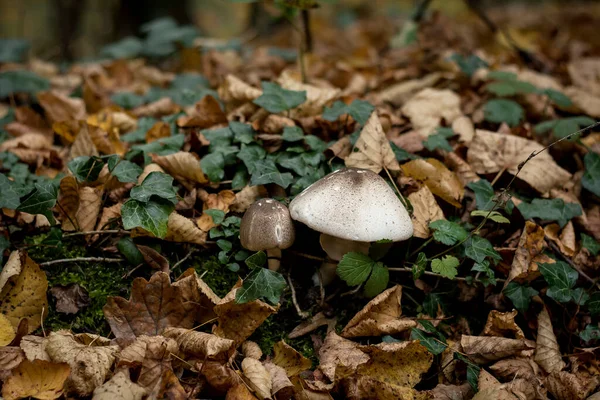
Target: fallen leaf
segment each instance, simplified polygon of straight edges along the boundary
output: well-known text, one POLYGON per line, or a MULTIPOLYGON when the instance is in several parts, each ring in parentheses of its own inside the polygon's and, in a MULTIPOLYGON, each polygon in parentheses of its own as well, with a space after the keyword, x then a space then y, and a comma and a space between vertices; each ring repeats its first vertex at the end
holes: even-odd
POLYGON ((384 89, 377 94, 377 96, 381 101, 388 102, 397 107, 399 107, 403 105, 417 93, 424 89, 432 86, 442 78, 442 74, 436 72, 427 75, 422 78, 405 81, 398 83, 384 89))
POLYGON ((351 319, 341 332, 341 336, 347 338, 365 336, 372 336, 393 335, 411 329, 417 325, 415 320, 401 318, 402 312, 401 304, 402 288, 399 284, 384 291, 372 300, 360 311, 351 319))
POLYGON ((557 244, 561 252, 568 257, 573 257, 575 253, 576 245, 576 240, 575 233, 572 221, 569 221, 565 227, 563 228, 561 233, 560 226, 557 224, 550 224, 544 227, 545 236, 553 242, 557 244))
POLYGON ((182 328, 166 328, 163 333, 164 336, 175 340, 183 353, 202 359, 214 359, 221 358, 225 360, 229 359, 235 349, 233 340, 221 338, 215 335, 182 328))
POLYGON ((23 351, 18 347, 14 346, 2 346, 0 349, 0 377, 4 382, 10 375, 12 370, 20 365, 25 359, 25 355, 23 351))
POLYGON ((213 96, 207 95, 194 105, 193 109, 188 112, 186 116, 182 116, 177 119, 177 126, 185 128, 192 128, 206 129, 218 124, 227 123, 227 117, 223 111, 218 101, 213 96))
POLYGON ((193 221, 173 211, 169 216, 167 224, 167 234, 164 239, 165 240, 175 242, 192 243, 201 245, 205 244, 207 236, 207 232, 199 229, 193 221))
POLYGON ((176 342, 172 339, 166 338, 159 336, 141 338, 146 344, 142 366, 137 383, 149 391, 149 398, 188 399, 185 391, 181 385, 179 379, 174 375, 171 362, 172 355, 177 353, 178 348, 176 342))
POLYGON ((200 160, 194 156, 194 154, 186 152, 179 152, 163 156, 152 155, 152 161, 157 164, 189 190, 191 190, 198 184, 203 184, 208 182, 208 181, 200 165, 200 160))
POLYGON ((77 179, 73 176, 66 176, 60 180, 60 186, 58 201, 59 220, 61 221, 61 228, 65 231, 73 231, 77 230, 76 214, 79 208, 79 189, 77 179))
POLYGON ((140 245, 136 245, 137 248, 141 253, 146 264, 155 270, 164 272, 168 274, 170 272, 170 268, 168 260, 162 255, 159 252, 148 246, 140 245))
POLYGON ((12 371, 12 375, 5 381, 2 390, 2 395, 4 399, 13 400, 30 397, 34 397, 38 399, 49 400, 56 399, 62 396, 63 392, 63 386, 70 373, 69 365, 65 363, 55 363, 39 360, 32 361, 24 360, 17 368, 12 371))
POLYGON ((596 96, 600 96, 600 58, 593 57, 595 58, 585 58, 577 59, 568 63, 567 68, 570 78, 574 85, 596 96))
POLYGON ((384 168, 390 170, 399 170, 400 167, 394 153, 384 132, 376 112, 373 112, 364 126, 352 152, 345 160, 345 166, 350 167, 368 169, 378 174, 384 168))
POLYGON ((69 97, 55 91, 37 92, 37 98, 44 111, 50 123, 73 120, 85 120, 87 115, 84 101, 79 98, 69 97))
POLYGON ((429 225, 431 222, 445 218, 442 210, 436 201, 433 195, 428 187, 424 185, 419 188, 416 192, 411 193, 407 196, 413 208, 413 213, 411 217, 413 223, 414 231, 413 236, 425 239, 431 236, 429 225))
POLYGON ((7 346, 12 342, 16 335, 16 331, 11 322, 7 317, 0 313, 0 346, 7 346))
POLYGON ((294 76, 294 72, 288 69, 283 71, 277 80, 281 87, 288 90, 299 91, 306 91, 306 101, 294 109, 290 110, 290 114, 291 118, 297 118, 316 115, 323 112, 323 107, 332 102, 340 96, 341 90, 333 87, 319 87, 310 84, 302 83, 299 76, 294 76))
POLYGON ((525 335, 519 326, 515 323, 515 318, 518 314, 517 310, 513 310, 512 312, 500 312, 496 310, 492 310, 488 315, 487 321, 483 331, 482 335, 488 336, 509 337, 513 337, 517 339, 524 339, 525 335))
POLYGON ((460 385, 449 385, 439 384, 433 389, 429 391, 429 392, 434 400, 466 400, 471 398, 473 394, 471 386, 467 383, 460 385))
POLYGON ((298 375, 302 372, 311 368, 312 362, 282 340, 273 345, 274 355, 272 361, 274 363, 285 370, 288 377, 292 377, 298 375))
POLYGON ((328 332, 335 327, 337 320, 336 318, 327 318, 323 312, 319 312, 312 317, 308 320, 301 323, 292 330, 288 335, 289 338, 292 339, 299 337, 311 332, 320 327, 326 325, 328 326, 328 332))
POLYGON ((555 335, 553 331, 552 323, 549 314, 545 307, 544 307, 538 316, 538 326, 536 347, 534 360, 549 374, 560 371, 565 368, 566 364, 562 359, 559 346, 555 335))
POLYGON ((509 381, 518 377, 533 381, 537 379, 540 373, 538 364, 532 360, 527 358, 515 358, 509 359, 501 360, 490 366, 490 370, 494 372, 496 376, 505 381, 509 381))
POLYGON ((460 116, 453 121, 451 127, 453 132, 459 136, 459 140, 467 144, 471 143, 472 139, 475 134, 475 130, 474 125, 472 121, 469 117, 464 116, 460 116))
POLYGON ((241 377, 234 370, 230 368, 228 364, 224 364, 220 362, 210 360, 200 363, 198 363, 196 367, 205 378, 212 389, 213 389, 220 395, 224 394, 237 385, 242 383, 241 377))
POLYGON ((214 308, 221 300, 212 290, 197 274, 193 268, 188 268, 172 285, 179 288, 186 307, 189 307, 188 312, 193 314, 197 324, 203 324, 209 321, 216 319, 214 308))
POLYGON ((238 104, 248 102, 254 100, 262 95, 262 90, 249 85, 232 74, 226 76, 223 83, 218 90, 219 96, 224 102, 229 103, 233 102, 238 104))
POLYGON ((460 157, 454 152, 446 152, 444 155, 444 161, 450 170, 454 172, 463 186, 466 186, 470 183, 479 181, 481 179, 475 172, 472 168, 464 159, 460 157))
POLYGON ((86 123, 80 123, 79 130, 70 148, 70 160, 82 156, 98 156, 99 152, 95 145, 90 134, 90 129, 99 129, 90 126, 86 123))
POLYGON ((248 389, 245 384, 239 383, 230 388, 227 393, 225 400, 253 400, 257 399, 248 389))
POLYGON ((242 353, 245 357, 253 358, 259 360, 261 359, 263 354, 261 349, 259 345, 255 342, 253 341, 247 340, 242 343, 241 347, 242 353))
POLYGON ((90 304, 90 299, 87 290, 83 287, 76 283, 72 283, 65 286, 59 285, 55 286, 50 289, 50 292, 56 301, 56 311, 59 312, 69 314, 75 314, 90 304))
POLYGON ((235 212, 245 212, 249 207, 253 203, 259 198, 268 196, 266 189, 261 185, 257 186, 245 186, 242 190, 235 194, 235 199, 231 205, 230 209, 235 212))
POLYGON ((147 393, 147 391, 142 387, 132 382, 129 375, 129 371, 126 369, 122 369, 113 375, 113 377, 102 385, 96 388, 93 393, 93 400, 142 400, 147 393))
POLYGON ((319 357, 320 363, 319 368, 328 379, 332 382, 336 382, 340 379, 353 375, 356 371, 359 365, 367 363, 371 358, 361 350, 359 344, 343 338, 333 331, 328 333, 322 346, 319 351, 319 357))
POLYGON ((32 361, 39 359, 45 361, 51 361, 51 360, 45 349, 47 342, 46 338, 37 336, 29 335, 25 335, 21 340, 20 346, 25 354, 27 360, 32 361))
POLYGON ((408 100, 401 108, 402 113, 410 119, 414 129, 424 138, 434 133, 437 127, 444 121, 449 125, 456 119, 462 116, 460 105, 460 97, 453 91, 446 89, 442 90, 430 88, 426 88, 417 93, 408 100))
POLYGON ((266 368, 262 364, 261 362, 255 359, 246 357, 242 360, 241 366, 245 376, 250 383, 250 385, 260 399, 271 399, 271 395, 272 383, 271 376, 266 368))
POLYGON ((544 383, 549 392, 558 400, 581 400, 586 399, 591 392, 595 389, 598 384, 598 376, 591 378, 586 378, 577 374, 572 373, 565 371, 558 371, 547 376, 544 383))
POLYGON ((527 281, 531 281, 540 276, 538 263, 553 262, 543 252, 546 247, 544 239, 544 231, 541 227, 530 221, 526 221, 525 225, 517 246, 507 281, 505 284, 505 288, 511 280, 517 280, 518 282, 527 281))
MULTIPOLYGON (((497 173, 504 170, 513 175, 517 173, 519 165, 527 159, 532 153, 542 150, 543 146, 537 142, 512 135, 496 133, 483 130, 477 130, 467 154, 467 160, 478 174, 486 174, 497 173)), ((557 165, 549 152, 543 151, 526 163, 519 173, 518 177, 529 184, 540 193, 544 193, 555 187, 560 187, 571 178, 571 174, 557 165)))
POLYGON ((519 355, 522 351, 534 349, 535 345, 531 341, 524 339, 511 339, 500 337, 474 336, 463 335, 460 342, 464 352, 474 361, 478 363, 483 364, 509 357, 519 355))
POLYGON ((171 136, 171 131, 170 126, 167 122, 161 121, 157 121, 146 133, 146 142, 149 143, 162 138, 171 136))
POLYGON ((169 115, 177 113, 181 108, 169 97, 165 97, 151 103, 137 107, 131 111, 133 115, 139 118, 144 117, 151 117, 158 118, 169 115))
POLYGON ((433 158, 429 159, 419 159, 410 161, 402 165, 402 170, 406 175, 424 183, 430 190, 433 194, 441 198, 447 202, 458 208, 462 207, 461 203, 464 195, 464 187, 453 172, 449 170, 445 165, 438 160, 433 158))
POLYGON ((271 362, 266 362, 262 363, 264 367, 269 374, 271 378, 271 392, 274 398, 292 398, 294 391, 294 386, 286 374, 284 369, 271 362))
POLYGON ((103 190, 86 186, 79 189, 79 206, 76 215, 76 220, 79 227, 79 231, 84 232, 92 231, 95 229, 97 220, 102 206, 102 200, 103 190))

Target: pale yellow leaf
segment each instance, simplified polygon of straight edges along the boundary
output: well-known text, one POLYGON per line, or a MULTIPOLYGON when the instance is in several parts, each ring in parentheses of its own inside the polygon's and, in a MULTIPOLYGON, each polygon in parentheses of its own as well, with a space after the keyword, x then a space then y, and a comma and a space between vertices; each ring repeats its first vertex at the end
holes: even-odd
POLYGON ((63 395, 63 386, 70 372, 69 364, 63 363, 56 363, 39 360, 32 361, 24 360, 17 368, 12 371, 12 375, 6 380, 2 388, 2 395, 5 400, 13 400, 30 397, 34 397, 38 399, 47 400, 57 399, 63 395))
POLYGON ((433 194, 441 198, 447 202, 458 208, 462 207, 461 203, 464 195, 464 187, 455 174, 446 167, 443 163, 436 159, 431 158, 426 160, 424 159, 411 160, 411 161, 402 165, 402 170, 406 175, 424 183, 430 190, 433 194))
POLYGON ((424 138, 434 133, 437 127, 441 125, 442 120, 451 125, 454 120, 462 116, 460 105, 460 97, 453 91, 446 89, 442 90, 430 88, 427 88, 422 90, 409 99, 401 108, 402 113, 410 119, 414 129, 424 138))
POLYGON ((414 231, 413 236, 421 238, 429 238, 431 234, 429 227, 430 223, 437 220, 445 219, 445 217, 442 210, 436 201, 433 195, 428 187, 424 185, 420 187, 417 191, 409 194, 408 199, 413 207, 413 213, 411 217, 413 223, 414 231))
POLYGON ((147 391, 142 387, 132 382, 129 376, 129 370, 125 369, 121 369, 109 380, 94 390, 92 400, 142 400, 147 393, 147 391))
POLYGON ((562 358, 559 346, 555 335, 553 329, 549 314, 545 307, 544 307, 538 316, 538 326, 537 339, 534 359, 547 373, 551 373, 560 371, 565 368, 566 365, 562 358))
POLYGON ((241 364, 241 366, 245 376, 249 381, 252 388, 260 399, 271 399, 272 380, 270 374, 260 361, 252 358, 244 358, 241 364))

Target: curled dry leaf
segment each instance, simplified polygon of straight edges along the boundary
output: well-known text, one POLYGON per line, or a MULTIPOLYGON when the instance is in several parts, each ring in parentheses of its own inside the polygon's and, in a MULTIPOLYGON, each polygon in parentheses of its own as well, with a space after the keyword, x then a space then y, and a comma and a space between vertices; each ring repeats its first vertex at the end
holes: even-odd
POLYGON ((459 140, 464 143, 469 144, 472 140, 475 133, 475 129, 472 120, 468 117, 464 116, 460 116, 453 121, 451 127, 453 132, 459 136, 459 140))
POLYGON ((259 360, 261 359, 263 354, 261 349, 259 345, 255 342, 254 341, 246 340, 241 344, 242 354, 246 357, 253 358, 259 360))
POLYGON ((130 301, 120 297, 108 297, 107 302, 103 309, 104 314, 116 338, 125 342, 132 342, 138 335, 159 335, 168 327, 176 327, 189 328, 193 327, 194 315, 187 314, 181 291, 178 287, 171 285, 168 274, 157 271, 148 282, 142 278, 137 278, 133 281, 130 301))
POLYGON ((561 231, 558 224, 550 224, 544 227, 545 236, 553 242, 557 244, 561 252, 566 256, 571 257, 575 254, 576 246, 576 239, 575 232, 572 221, 569 221, 565 227, 561 231))
POLYGON ((147 391, 142 387, 131 381, 129 374, 129 370, 125 369, 122 369, 113 375, 113 377, 102 385, 96 388, 93 393, 93 400, 142 400, 147 393, 147 391))
MULTIPOLYGON (((467 160, 478 174, 488 174, 497 173, 504 170, 513 175, 517 173, 519 165, 533 153, 541 150, 545 147, 537 142, 513 135, 497 133, 477 129, 467 154, 467 160)), ((544 151, 528 161, 519 173, 518 177, 527 183, 540 193, 544 193, 555 187, 560 187, 571 178, 571 174, 557 165, 548 151, 544 151)))
POLYGON ((408 319, 401 319, 402 312, 401 305, 402 288, 399 284, 384 291, 373 299, 359 312, 351 319, 341 333, 341 336, 347 338, 365 336, 377 336, 395 334, 416 327, 416 321, 408 319))
POLYGON ((231 205, 230 209, 235 212, 245 212, 252 203, 261 197, 267 197, 267 192, 263 185, 259 185, 257 186, 245 186, 242 190, 235 194, 235 199, 231 205))
POLYGON ((216 316, 214 308, 221 300, 212 290, 197 274, 193 268, 188 268, 172 285, 181 289, 181 293, 184 303, 184 307, 190 307, 187 311, 193 315, 197 324, 203 324, 208 321, 214 320, 216 316))
POLYGON ((316 115, 322 113, 324 106, 331 103, 340 96, 341 90, 333 87, 318 87, 310 84, 302 83, 299 76, 294 76, 294 73, 289 69, 282 72, 281 76, 277 80, 281 86, 285 89, 296 91, 306 91, 306 101, 289 112, 292 118, 297 118, 316 115))
POLYGON ((169 115, 177 113, 181 108, 169 97, 165 97, 148 104, 140 106, 132 110, 132 114, 138 118, 145 117, 153 117, 158 118, 169 115))
POLYGON ((434 133, 437 127, 441 125, 442 120, 450 124, 456 119, 462 116, 460 105, 460 97, 454 92, 448 89, 440 90, 431 88, 427 88, 422 90, 409 99, 401 108, 402 113, 410 119, 414 130, 418 131, 421 136, 425 138, 434 133))
POLYGON ((10 372, 15 368, 20 365, 23 360, 25 360, 25 355, 23 351, 18 347, 14 346, 0 346, 0 380, 1 378, 4 382, 9 375, 10 377, 10 372))
POLYGON ((150 143, 162 138, 171 136, 171 131, 169 123, 162 121, 157 121, 146 133, 146 143, 150 143))
POLYGON ((87 115, 84 101, 81 99, 67 96, 54 91, 38 92, 36 96, 46 115, 50 123, 72 120, 85 120, 87 115))
POLYGON ((20 346, 28 360, 32 361, 37 359, 47 361, 51 361, 51 360, 45 349, 47 342, 46 338, 38 336, 30 335, 26 335, 21 339, 20 346))
POLYGON ((141 253, 146 264, 152 268, 152 269, 164 272, 168 274, 170 272, 170 268, 169 263, 166 257, 165 257, 157 251, 152 248, 148 246, 140 245, 136 245, 137 248, 141 253))
POLYGON ((225 78, 223 83, 218 90, 219 96, 224 102, 228 103, 232 102, 239 105, 239 104, 252 101, 262 95, 262 90, 249 85, 233 75, 229 74, 225 78))
POLYGON ((91 126, 84 122, 82 122, 79 127, 79 131, 76 136, 74 141, 70 148, 70 160, 81 156, 98 156, 99 152, 90 134, 90 129, 98 129, 91 126))
POLYGON ((76 218, 80 231, 85 232, 91 231, 95 229, 97 220, 102 206, 102 198, 103 190, 90 187, 81 187, 79 190, 79 206, 76 214, 76 218))
POLYGON ((72 283, 65 286, 59 285, 55 286, 50 289, 50 292, 56 301, 56 311, 59 312, 69 314, 75 314, 90 304, 90 299, 87 290, 83 287, 76 283, 72 283))
POLYGON ((544 307, 538 316, 538 324, 537 339, 534 360, 548 373, 558 372, 565 368, 566 364, 562 359, 559 346, 555 335, 553 329, 550 317, 545 307, 544 307))
POLYGON ((526 221, 525 225, 517 246, 507 281, 506 286, 511 280, 524 281, 530 281, 540 276, 538 263, 555 262, 543 253, 546 246, 544 239, 544 231, 541 227, 530 221, 526 221))
POLYGON ((413 223, 414 231, 413 236, 425 239, 431 236, 429 225, 431 222, 445 218, 442 210, 436 201, 428 186, 423 185, 415 192, 409 194, 408 199, 413 207, 413 213, 411 217, 413 223))
POLYGON ((581 400, 586 399, 589 394, 597 387, 599 379, 598 376, 593 377, 585 376, 565 371, 558 371, 547 376, 544 383, 549 392, 558 400, 581 400))
POLYGON ((292 377, 298 375, 302 372, 311 368, 312 362, 282 340, 275 344, 273 350, 274 354, 272 362, 285 370, 288 377, 292 377))
POLYGON ((600 58, 582 58, 570 62, 567 66, 570 78, 574 85, 579 87, 587 91, 596 96, 600 96, 600 71, 600 58))
POLYGON ((517 310, 513 310, 512 312, 500 312, 496 310, 492 310, 488 315, 487 321, 483 331, 482 335, 487 336, 509 337, 513 337, 517 339, 522 339, 526 337, 520 327, 515 323, 515 318, 518 314, 517 310))
POLYGON ((463 159, 454 152, 445 152, 444 157, 444 161, 449 168, 451 170, 456 174, 463 187, 470 183, 480 180, 480 177, 475 173, 470 165, 463 159))
POLYGON ((447 202, 458 208, 462 207, 461 201, 464 195, 464 187, 456 175, 437 159, 417 159, 401 165, 403 171, 406 175, 424 183, 430 190, 433 194, 441 198, 447 202))
POLYGON ((25 317, 28 321, 28 333, 37 329, 47 314, 48 310, 48 303, 46 294, 48 286, 46 275, 34 261, 24 251, 13 251, 0 274, 0 311, 10 322, 14 329, 18 328, 21 319, 25 317))
POLYGON ((166 328, 162 334, 166 337, 174 339, 177 343, 181 352, 202 359, 228 359, 235 349, 233 340, 221 338, 215 335, 182 328, 166 328))
POLYGON ((345 160, 345 166, 350 167, 368 169, 378 174, 384 168, 390 170, 399 170, 400 166, 385 134, 378 116, 377 112, 373 112, 364 126, 352 152, 345 160))
POLYGON ((198 184, 203 184, 209 182, 204 174, 200 165, 200 160, 192 153, 179 151, 179 152, 163 156, 153 155, 152 157, 152 161, 157 164, 189 190, 191 190, 198 184))
POLYGON ((511 339, 499 337, 475 336, 463 335, 460 342, 464 352, 474 361, 478 363, 483 364, 513 356, 519 355, 523 351, 535 349, 535 344, 528 340, 524 339, 511 339))
POLYGON ((188 399, 185 391, 181 385, 179 380, 173 372, 171 363, 172 355, 177 353, 177 345, 174 340, 158 336, 146 338, 146 349, 142 363, 142 366, 137 383, 149 391, 149 398, 157 398, 188 399))
POLYGON ((255 400, 257 399, 243 383, 239 383, 229 388, 226 395, 225 400, 255 400))
POLYGON ((169 216, 167 226, 167 234, 164 239, 168 241, 187 243, 192 243, 202 245, 206 242, 207 233, 197 227, 193 221, 173 211, 169 216))
POLYGON ((142 184, 142 183, 147 176, 152 172, 158 172, 165 173, 165 170, 159 165, 155 163, 151 163, 147 165, 146 165, 138 178, 137 185, 142 184))
POLYGON ((497 376, 504 381, 509 381, 517 378, 523 378, 532 381, 537 380, 540 373, 539 366, 533 360, 526 358, 513 358, 499 361, 489 367, 495 374, 497 376))
POLYGON ((294 386, 286 374, 284 369, 271 362, 266 361, 263 365, 271 377, 272 386, 271 391, 274 398, 278 398, 291 399, 293 395, 294 390, 294 386))
POLYGON ((65 363, 55 363, 39 360, 32 361, 24 360, 17 368, 12 371, 12 375, 5 381, 2 390, 2 395, 5 400, 13 400, 30 397, 34 397, 38 399, 49 400, 56 399, 62 396, 63 392, 63 386, 70 373, 69 365, 65 363))
POLYGON ((219 394, 223 394, 236 385, 242 383, 240 376, 226 364, 220 363, 222 362, 208 360, 197 364, 196 368, 205 378, 210 386, 219 394))
POLYGON ((484 369, 481 369, 479 374, 478 381, 478 389, 482 391, 484 391, 491 388, 499 387, 501 384, 496 378, 484 369))
POLYGON ((397 107, 399 107, 405 103, 410 99, 418 92, 433 85, 442 78, 442 74, 437 72, 426 75, 422 78, 405 81, 398 83, 386 88, 378 93, 377 94, 377 98, 384 102, 388 102, 397 107))
POLYGON ((241 366, 245 376, 250 383, 250 385, 260 399, 271 399, 272 381, 271 375, 261 362, 255 359, 246 357, 242 360, 241 366))
POLYGON ((467 383, 460 385, 449 385, 439 384, 433 389, 428 392, 432 396, 433 400, 466 400, 471 398, 473 394, 472 387, 467 383))
POLYGON ((179 117, 177 120, 177 126, 185 128, 191 128, 206 129, 218 124, 227 123, 227 116, 223 111, 218 101, 213 96, 207 95, 194 105, 194 107, 188 113, 188 115, 179 117))
POLYGON ((65 231, 75 231, 77 228, 76 216, 79 205, 79 190, 76 178, 73 176, 66 176, 60 180, 60 187, 58 201, 59 220, 61 221, 61 228, 65 231))
POLYGON ((291 331, 288 335, 289 338, 292 339, 302 336, 309 333, 322 326, 327 325, 328 327, 328 332, 334 329, 337 322, 337 318, 327 318, 323 312, 319 312, 308 320, 302 322, 291 331))
POLYGON ((319 368, 323 373, 331 382, 335 382, 340 379, 353 375, 356 371, 359 365, 367 363, 371 358, 359 349, 359 344, 343 338, 333 331, 328 333, 324 343, 319 351, 319 357, 320 363, 319 368))

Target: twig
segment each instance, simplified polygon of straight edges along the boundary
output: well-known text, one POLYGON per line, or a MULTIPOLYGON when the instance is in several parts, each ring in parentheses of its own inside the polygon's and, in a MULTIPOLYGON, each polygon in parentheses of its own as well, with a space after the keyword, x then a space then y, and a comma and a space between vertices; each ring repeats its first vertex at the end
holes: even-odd
POLYGON ((556 254, 578 272, 583 277, 594 285, 600 288, 600 283, 599 283, 588 275, 576 264, 568 257, 563 254, 562 253, 557 245, 551 241, 547 241, 549 245, 556 254))
POLYGON ((291 269, 288 270, 287 278, 289 286, 291 291, 293 304, 300 318, 305 319, 309 317, 309 313, 302 311, 298 303, 296 296, 295 287, 294 289, 293 283, 291 279, 291 269))
MULTIPOLYGON (((405 267, 399 267, 395 268, 388 268, 389 271, 398 272, 408 272, 412 273, 412 269, 405 267)), ((423 271, 423 274, 426 275, 432 276, 434 277, 443 278, 443 276, 437 273, 429 271, 423 271)), ((455 276, 452 280, 467 281, 466 277, 455 276)), ((496 278, 494 279, 498 282, 505 282, 506 280, 502 278, 496 278)), ((481 282, 482 281, 476 280, 477 282, 481 282)))
POLYGON ((340 297, 344 297, 350 295, 352 295, 358 292, 363 286, 362 282, 361 284, 356 287, 356 288, 349 291, 341 294, 340 297))
POLYGON ((174 264, 171 268, 171 270, 174 270, 180 265, 184 262, 194 253, 198 250, 197 248, 193 247, 183 258, 174 264))
POLYGON ((39 266, 48 266, 56 264, 66 263, 79 262, 99 262, 114 263, 126 261, 121 258, 115 258, 93 257, 74 257, 76 258, 61 259, 44 262, 39 264, 39 266))
POLYGON ((82 232, 73 232, 64 234, 63 237, 82 236, 88 235, 103 234, 117 234, 130 235, 129 231, 118 229, 114 229, 116 230, 98 230, 82 232))
POLYGON ((301 252, 300 252, 293 250, 287 250, 287 253, 296 255, 304 258, 322 262, 325 261, 325 258, 321 257, 315 256, 301 252))
POLYGON ((397 186, 388 169, 384 166, 383 167, 383 168, 388 176, 388 177, 390 180, 401 200, 405 208, 405 209, 409 210, 408 203, 401 193, 397 186))

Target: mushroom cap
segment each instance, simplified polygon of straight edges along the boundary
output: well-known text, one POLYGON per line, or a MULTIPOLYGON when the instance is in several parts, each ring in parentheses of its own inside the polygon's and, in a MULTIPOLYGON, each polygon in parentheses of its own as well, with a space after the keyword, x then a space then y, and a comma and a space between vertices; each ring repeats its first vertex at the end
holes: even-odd
POLYGON ((377 174, 369 170, 354 168, 345 168, 333 172, 308 187, 291 202, 289 207, 292 218, 305 224, 315 230, 332 236, 355 241, 371 242, 386 239, 394 241, 406 240, 413 235, 413 226, 411 218, 402 203, 384 179, 377 174))
POLYGON ((253 251, 267 250, 276 248, 283 249, 290 247, 293 243, 295 238, 295 231, 291 217, 287 207, 274 199, 265 198, 255 202, 248 208, 243 217, 240 226, 240 238, 242 246, 247 249, 253 251))

